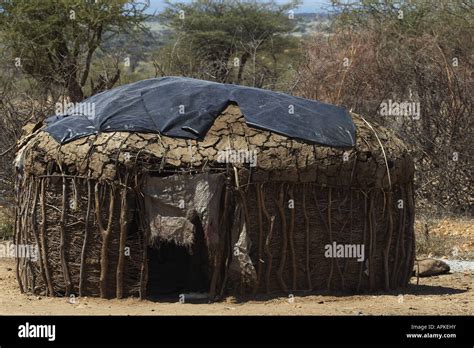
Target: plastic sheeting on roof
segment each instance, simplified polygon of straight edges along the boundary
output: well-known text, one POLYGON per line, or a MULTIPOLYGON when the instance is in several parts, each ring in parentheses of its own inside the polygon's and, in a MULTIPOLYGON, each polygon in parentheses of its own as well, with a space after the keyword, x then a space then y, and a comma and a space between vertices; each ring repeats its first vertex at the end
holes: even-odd
POLYGON ((158 133, 172 137, 195 139, 203 139, 217 116, 231 103, 237 103, 248 125, 310 142, 333 147, 351 147, 355 145, 355 127, 350 116, 345 108, 267 90, 235 85, 218 83, 182 77, 165 77, 145 80, 115 88, 90 97, 61 115, 48 118, 46 130, 54 139, 63 144, 76 139, 101 132, 121 131, 158 133))

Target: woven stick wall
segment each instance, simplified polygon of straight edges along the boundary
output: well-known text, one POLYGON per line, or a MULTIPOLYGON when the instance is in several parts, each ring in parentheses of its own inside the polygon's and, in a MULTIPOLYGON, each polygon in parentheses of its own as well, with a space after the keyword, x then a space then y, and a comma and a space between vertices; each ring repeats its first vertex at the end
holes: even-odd
POLYGON ((333 187, 324 187, 310 183, 299 184, 291 183, 265 183, 249 185, 244 194, 250 234, 252 245, 250 255, 257 272, 257 281, 250 284, 244 278, 234 279, 229 289, 238 293, 261 293, 324 290, 340 290, 350 292, 358 292, 366 290, 393 289, 406 285, 412 273, 415 247, 412 230, 414 215, 414 208, 411 184, 397 188, 392 193, 379 189, 348 189, 333 187), (361 262, 355 258, 326 258, 324 246, 334 243, 346 245, 358 244, 364 246, 366 262, 361 262), (400 209, 397 204, 401 199, 408 205, 400 209), (294 208, 288 208, 288 201, 294 201, 294 208))
POLYGON ((92 180, 65 176, 45 176, 40 178, 34 177, 25 177, 19 184, 19 190, 16 243, 37 246, 38 258, 36 263, 25 258, 17 260, 17 276, 22 290, 54 296, 86 295, 107 297, 116 296, 120 298, 127 295, 138 295, 144 290, 140 286, 144 283, 146 276, 145 249, 146 241, 138 229, 131 229, 129 225, 137 208, 130 204, 134 202, 132 189, 124 185, 112 185, 92 180), (126 253, 118 251, 127 249, 131 251, 126 253))

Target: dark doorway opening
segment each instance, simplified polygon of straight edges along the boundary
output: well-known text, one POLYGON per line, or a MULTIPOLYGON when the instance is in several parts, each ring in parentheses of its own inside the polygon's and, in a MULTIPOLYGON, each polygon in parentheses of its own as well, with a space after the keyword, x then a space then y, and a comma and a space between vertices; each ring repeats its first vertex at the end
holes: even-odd
POLYGON ((181 246, 171 242, 159 242, 156 246, 148 248, 148 278, 147 293, 150 298, 165 297, 172 297, 176 300, 179 294, 192 292, 205 293, 209 291, 210 279, 210 273, 209 258, 202 228, 199 221, 193 221, 196 226, 196 230, 194 242, 191 247, 181 246))

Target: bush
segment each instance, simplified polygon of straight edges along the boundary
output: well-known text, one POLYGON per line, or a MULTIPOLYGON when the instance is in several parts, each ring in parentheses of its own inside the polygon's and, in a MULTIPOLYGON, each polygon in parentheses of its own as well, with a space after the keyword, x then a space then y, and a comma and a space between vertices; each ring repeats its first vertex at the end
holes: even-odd
POLYGON ((334 18, 331 36, 318 35, 304 45, 304 59, 298 69, 296 91, 301 96, 342 105, 396 131, 413 152, 416 169, 417 208, 429 211, 439 207, 457 214, 472 213, 473 192, 470 185, 474 167, 470 164, 474 148, 472 133, 474 122, 472 115, 474 100, 472 92, 472 77, 474 73, 472 36, 474 32, 471 25, 472 9, 464 2, 443 3, 418 1, 401 1, 399 6, 388 0, 369 0, 362 2, 351 2, 349 7, 336 0, 338 11, 334 18), (418 104, 418 115, 399 115, 381 112, 388 102, 418 104))

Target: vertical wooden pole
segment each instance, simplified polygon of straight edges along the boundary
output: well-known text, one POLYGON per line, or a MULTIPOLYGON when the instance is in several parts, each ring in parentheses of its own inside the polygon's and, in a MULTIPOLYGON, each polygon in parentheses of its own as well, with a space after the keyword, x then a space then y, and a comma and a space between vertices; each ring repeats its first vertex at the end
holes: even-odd
POLYGON ((290 210, 290 214, 291 218, 290 217, 289 239, 289 243, 291 255, 292 265, 292 290, 295 291, 297 290, 297 268, 295 251, 294 242, 294 236, 295 214, 295 208, 294 203, 295 205, 294 194, 294 184, 290 184, 289 193, 289 197, 292 202, 293 206, 290 210))
POLYGON ((400 277, 400 264, 402 264, 404 260, 404 239, 403 235, 405 230, 406 216, 406 203, 403 186, 400 189, 401 196, 400 200, 401 199, 403 206, 401 209, 398 205, 398 200, 397 203, 397 207, 399 211, 398 227, 398 231, 397 240, 395 251, 395 259, 393 267, 392 276, 392 283, 395 288, 401 283, 399 283, 400 277), (400 257, 400 251, 402 251, 401 258, 400 257))
POLYGON ((47 292, 47 281, 44 266, 44 262, 43 260, 44 256, 42 252, 39 235, 37 222, 36 211, 38 206, 39 194, 39 186, 38 181, 35 180, 35 189, 33 206, 32 213, 32 226, 33 234, 37 248, 39 268, 46 292, 47 292))
MULTIPOLYGON (((333 242, 332 233, 332 189, 330 186, 328 189, 328 199, 327 216, 328 221, 327 223, 327 227, 329 236, 329 240, 331 244, 333 242)), ((334 268, 334 257, 332 257, 331 260, 331 265, 330 272, 327 285, 327 289, 330 290, 331 288, 331 284, 334 268)))
MULTIPOLYGON (((247 200, 245 194, 242 190, 238 188, 238 192, 239 194, 242 207, 242 211, 244 218, 247 233, 248 233, 250 226, 249 212, 248 211, 247 200)), ((241 277, 241 285, 240 289, 241 295, 244 295, 245 291, 244 283, 244 279, 245 278, 241 277)))
POLYGON ((86 258, 87 248, 89 237, 89 226, 91 206, 91 181, 88 177, 87 182, 87 209, 85 218, 84 239, 81 252, 80 274, 79 277, 79 296, 84 296, 85 278, 85 274, 86 258))
MULTIPOLYGON (((364 208, 363 229, 363 243, 364 249, 367 244, 366 242, 367 228, 367 222, 368 202, 367 204, 368 198, 366 192, 362 191, 362 193, 364 197, 364 208)), ((357 292, 361 291, 360 290, 362 279, 362 275, 364 271, 364 267, 366 263, 364 259, 364 262, 361 263, 359 271, 359 276, 357 288, 357 292)))
POLYGON ((393 218, 392 213, 393 215, 392 204, 393 204, 392 199, 392 193, 390 188, 390 190, 384 199, 386 200, 387 207, 388 223, 388 227, 387 240, 384 255, 384 260, 385 282, 385 290, 388 291, 390 290, 390 281, 389 262, 390 248, 392 240, 393 228, 393 218))
POLYGON ((371 291, 374 290, 375 284, 375 267, 374 263, 375 251, 375 242, 376 244, 375 235, 375 231, 374 220, 373 216, 375 207, 374 206, 374 196, 372 191, 369 195, 369 207, 368 220, 370 245, 369 246, 369 288, 371 291))
POLYGON ((258 238, 258 254, 257 281, 253 290, 254 296, 258 292, 260 285, 263 272, 263 241, 263 220, 262 203, 262 199, 261 184, 254 184, 256 193, 256 198, 258 210, 259 237, 258 238))
POLYGON ((400 285, 404 286, 409 280, 412 274, 414 263, 414 256, 416 251, 415 246, 415 234, 414 230, 415 212, 415 206, 413 191, 413 182, 408 183, 406 199, 407 203, 408 222, 407 235, 408 233, 407 240, 408 243, 407 248, 407 256, 405 262, 404 276, 400 285))
POLYGON ((42 177, 40 187, 40 197, 41 213, 42 219, 40 233, 40 238, 42 251, 44 264, 45 273, 47 281, 47 294, 50 296, 54 296, 54 289, 52 283, 50 271, 48 261, 48 256, 46 242, 47 223, 46 208, 46 200, 45 183, 46 179, 42 177))
MULTIPOLYGON (((16 217, 17 228, 15 230, 14 240, 16 245, 20 245, 20 238, 21 232, 24 227, 23 221, 22 217, 24 213, 24 196, 19 192, 23 192, 25 185, 26 179, 23 179, 21 183, 19 183, 18 196, 18 203, 16 217)), ((22 293, 24 293, 24 289, 20 274, 20 260, 17 256, 15 259, 15 266, 16 278, 19 285, 20 291, 22 293)))
POLYGON ((65 286, 65 296, 69 296, 71 292, 71 282, 68 265, 66 258, 65 247, 66 232, 65 229, 68 191, 67 190, 67 183, 66 178, 67 177, 63 176, 62 181, 62 207, 60 219, 60 255, 61 265, 65 286))
POLYGON ((123 277, 125 261, 125 251, 127 236, 127 229, 128 225, 127 218, 127 187, 128 182, 127 177, 125 181, 125 186, 121 192, 121 199, 120 222, 120 230, 118 262, 116 274, 116 297, 119 299, 123 297, 123 277))
POLYGON ((287 230, 286 215, 284 207, 285 191, 284 184, 281 184, 280 189, 279 198, 277 202, 276 202, 280 213, 281 221, 281 226, 283 244, 282 246, 280 263, 277 272, 277 278, 281 288, 284 292, 288 292, 288 290, 284 280, 283 275, 286 259, 288 240, 287 230))
MULTIPOLYGON (((137 195, 137 204, 139 208, 140 212, 140 224, 143 235, 142 236, 142 260, 140 274, 140 287, 139 296, 142 300, 146 298, 146 294, 148 279, 148 253, 149 231, 150 228, 147 222, 146 215, 146 211, 143 200, 141 191, 137 195)), ((137 182, 137 187, 139 186, 137 182)))
POLYGON ((271 216, 266 208, 265 203, 265 193, 263 189, 263 184, 260 188, 261 192, 260 196, 261 202, 262 211, 265 216, 267 221, 269 225, 269 231, 265 241, 264 251, 267 256, 266 261, 267 259, 266 274, 266 292, 269 293, 270 289, 270 283, 272 267, 273 260, 273 256, 271 250, 270 244, 272 239, 274 226, 275 216, 271 216))
MULTIPOLYGON (((29 220, 30 213, 29 208, 30 210, 31 197, 33 186, 33 181, 31 178, 28 182, 28 189, 25 204, 25 209, 23 215, 22 214, 24 228, 21 231, 20 237, 20 241, 19 245, 25 245, 29 244, 28 239, 28 235, 30 227, 30 218, 29 220)), ((21 260, 22 264, 21 266, 20 279, 22 277, 23 287, 26 291, 30 290, 28 274, 27 275, 28 265, 28 258, 21 255, 17 255, 17 258, 21 260)))
POLYGON ((213 269, 210 286, 209 293, 209 298, 212 302, 216 297, 218 280, 220 279, 220 272, 221 274, 223 256, 225 251, 225 241, 228 230, 227 225, 228 220, 227 215, 228 215, 229 195, 229 190, 227 186, 224 186, 224 207, 222 215, 220 219, 219 226, 219 239, 218 243, 217 250, 213 258, 213 269))
POLYGON ((403 265, 406 259, 405 237, 406 231, 406 219, 408 207, 407 206, 407 202, 405 189, 402 185, 403 201, 403 225, 402 225, 400 241, 401 253, 400 264, 398 268, 397 277, 398 285, 402 285, 404 272, 403 265))
POLYGON ((308 286, 308 290, 312 292, 312 281, 311 277, 310 258, 310 249, 311 245, 310 234, 310 223, 308 215, 306 208, 306 193, 307 187, 305 183, 303 186, 303 191, 302 204, 303 214, 305 222, 305 226, 306 238, 305 242, 306 244, 306 270, 308 286))
POLYGON ((114 189, 112 185, 110 185, 109 203, 109 212, 108 218, 107 227, 103 228, 102 222, 100 205, 99 188, 99 182, 97 182, 95 186, 96 219, 100 233, 102 237, 101 256, 100 263, 101 267, 99 283, 100 289, 100 297, 105 298, 107 297, 107 287, 108 257, 108 248, 113 218, 115 200, 114 189))

